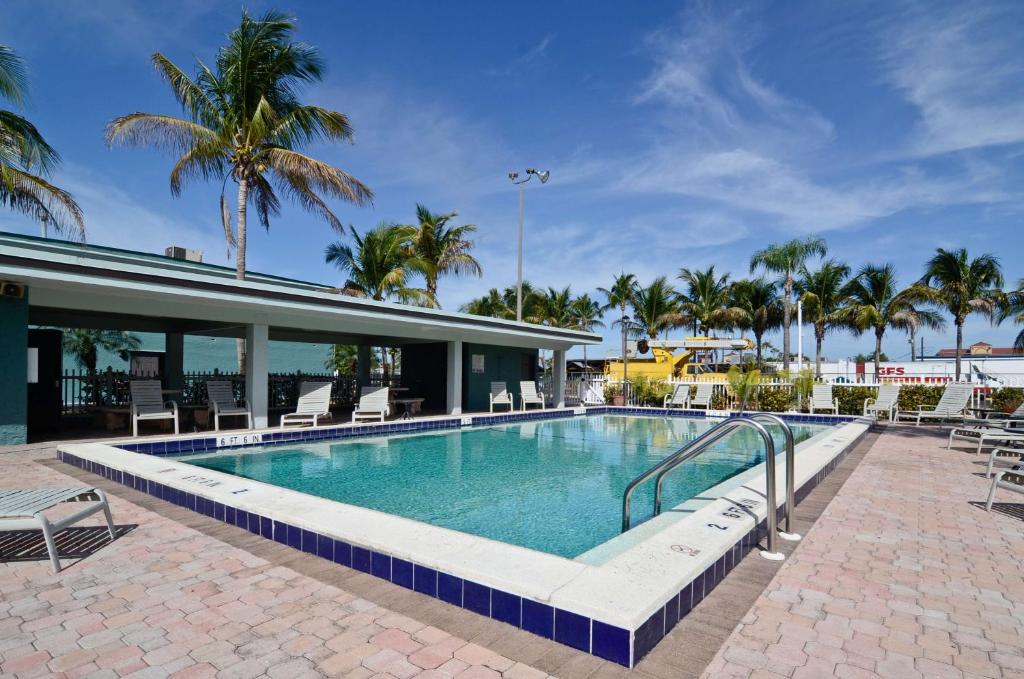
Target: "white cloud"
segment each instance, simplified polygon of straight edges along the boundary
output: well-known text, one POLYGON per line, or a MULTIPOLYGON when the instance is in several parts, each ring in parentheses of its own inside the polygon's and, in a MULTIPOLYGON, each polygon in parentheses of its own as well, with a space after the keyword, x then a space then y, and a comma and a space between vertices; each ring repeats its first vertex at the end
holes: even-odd
POLYGON ((913 7, 897 21, 893 21, 883 37, 882 56, 888 82, 918 109, 920 117, 909 144, 911 154, 930 155, 989 146, 1024 143, 1024 62, 1020 58, 1020 26, 1024 20, 1018 3, 1001 7, 972 4, 950 8, 929 4, 913 7))
POLYGON ((535 65, 546 56, 549 47, 556 37, 555 33, 548 33, 537 43, 523 53, 516 57, 500 68, 489 68, 484 70, 485 75, 504 77, 516 75, 535 65))

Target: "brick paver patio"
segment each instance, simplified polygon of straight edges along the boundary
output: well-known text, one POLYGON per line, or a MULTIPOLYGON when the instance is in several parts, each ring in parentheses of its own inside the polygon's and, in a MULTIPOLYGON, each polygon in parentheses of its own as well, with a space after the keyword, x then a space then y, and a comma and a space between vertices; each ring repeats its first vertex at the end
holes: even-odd
MULTIPOLYGON (((138 527, 54 577, 46 561, 0 563, 0 675, 16 677, 285 677, 478 678, 588 677, 606 679, 627 674, 622 668, 347 569, 336 566, 126 489, 112 486, 111 500, 116 524, 138 527)), ((708 666, 705 676, 975 677, 1024 677, 1024 520, 1010 512, 988 514, 971 502, 983 501, 987 487, 977 457, 961 451, 946 451, 939 436, 900 427, 881 435, 809 533, 787 560, 708 666)), ((69 484, 69 475, 91 477, 53 462, 53 450, 0 454, 0 487, 69 484)), ((700 668, 683 661, 695 627, 681 625, 633 672, 644 679, 692 676, 700 668)), ((721 586, 690 617, 731 626, 722 598, 728 588, 721 586)))
MULTIPOLYGON (((889 429, 874 445, 800 545, 712 661, 705 677, 820 677, 914 679, 922 677, 1024 677, 1024 525, 1017 506, 987 513, 977 503, 984 501, 989 485, 984 476, 983 458, 960 450, 947 451, 938 433, 905 427, 889 429)), ((1021 502, 1007 493, 996 500, 1021 502)))

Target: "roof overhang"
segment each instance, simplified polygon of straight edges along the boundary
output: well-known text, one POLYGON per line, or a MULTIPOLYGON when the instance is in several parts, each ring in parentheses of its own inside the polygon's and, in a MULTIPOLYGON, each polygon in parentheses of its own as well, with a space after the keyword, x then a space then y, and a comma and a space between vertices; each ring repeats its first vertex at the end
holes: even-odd
POLYGON ((0 279, 22 283, 29 287, 30 321, 35 324, 62 325, 100 325, 125 329, 174 331, 216 336, 240 336, 248 324, 267 324, 273 339, 319 342, 393 344, 460 340, 465 342, 544 349, 566 349, 577 344, 599 344, 601 336, 590 333, 351 297, 330 291, 326 286, 256 274, 238 281, 229 269, 141 253, 0 233, 0 279))

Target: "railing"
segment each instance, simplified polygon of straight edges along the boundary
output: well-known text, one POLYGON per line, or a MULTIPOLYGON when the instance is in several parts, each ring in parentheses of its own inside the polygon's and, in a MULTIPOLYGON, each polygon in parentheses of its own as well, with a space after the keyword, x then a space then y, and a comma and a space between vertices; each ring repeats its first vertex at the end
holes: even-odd
POLYGON ((727 437, 739 428, 746 427, 754 429, 762 438, 765 448, 765 464, 768 536, 767 534, 767 550, 762 554, 767 558, 778 559, 783 557, 776 549, 778 512, 776 500, 775 459, 775 446, 771 435, 763 425, 748 417, 742 416, 727 419, 711 428, 693 441, 637 477, 627 485, 623 495, 622 532, 628 531, 631 525, 631 497, 637 487, 651 478, 657 477, 655 516, 660 510, 660 485, 665 474, 687 461, 704 452, 712 445, 727 437))
MULTIPOLYGON (((61 380, 61 390, 64 414, 81 414, 98 408, 127 407, 130 400, 129 383, 132 379, 161 379, 158 374, 141 374, 131 375, 127 372, 108 370, 91 374, 85 371, 65 370, 61 380)), ((273 373, 268 376, 268 403, 271 408, 292 406, 297 400, 299 385, 304 380, 332 381, 332 405, 342 405, 354 403, 357 395, 357 379, 353 376, 345 376, 328 373, 273 373)), ((183 375, 181 394, 173 394, 174 401, 183 406, 204 405, 207 401, 206 380, 223 380, 231 382, 237 398, 245 397, 245 376, 237 373, 222 373, 215 370, 211 372, 190 372, 183 375)), ((399 386, 400 376, 375 373, 370 375, 370 384, 374 386, 399 386)))

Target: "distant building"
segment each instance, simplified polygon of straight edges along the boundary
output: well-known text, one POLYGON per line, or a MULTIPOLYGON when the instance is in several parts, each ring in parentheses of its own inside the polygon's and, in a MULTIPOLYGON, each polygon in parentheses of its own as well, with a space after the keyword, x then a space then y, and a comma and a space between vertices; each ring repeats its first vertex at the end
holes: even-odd
MULTIPOLYGON (((1024 351, 1010 347, 995 347, 986 342, 977 342, 963 349, 963 356, 978 357, 1024 358, 1024 351)), ((956 348, 947 348, 937 352, 935 358, 955 358, 956 354, 956 348)))

